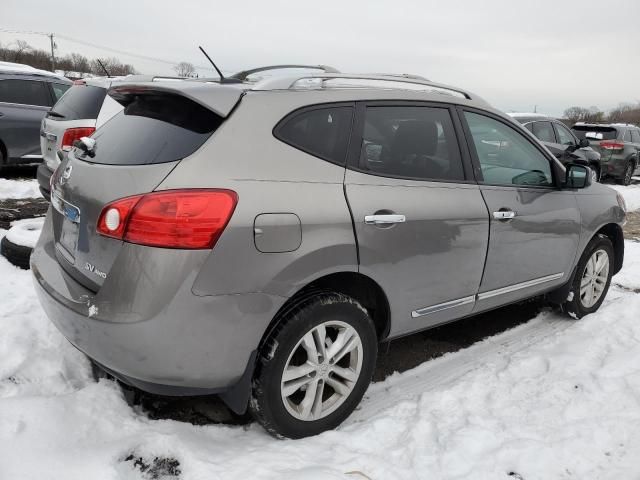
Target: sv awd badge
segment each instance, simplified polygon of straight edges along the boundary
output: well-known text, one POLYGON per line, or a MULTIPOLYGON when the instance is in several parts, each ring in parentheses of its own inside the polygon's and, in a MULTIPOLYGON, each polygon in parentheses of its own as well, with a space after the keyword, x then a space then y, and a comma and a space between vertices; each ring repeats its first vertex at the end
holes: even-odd
POLYGON ((84 268, 90 272, 104 279, 106 279, 107 273, 103 272, 98 269, 93 265, 87 262, 86 262, 84 268))

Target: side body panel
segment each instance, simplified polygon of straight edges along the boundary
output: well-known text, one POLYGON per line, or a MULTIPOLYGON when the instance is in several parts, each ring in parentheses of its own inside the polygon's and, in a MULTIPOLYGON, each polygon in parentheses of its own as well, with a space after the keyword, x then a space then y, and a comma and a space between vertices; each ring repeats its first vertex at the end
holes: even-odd
POLYGON ((360 272, 370 277, 380 284, 388 297, 392 318, 390 337, 396 336, 422 329, 466 315, 472 311, 474 300, 482 275, 488 239, 488 221, 486 208, 477 185, 417 181, 387 178, 348 170, 345 181, 347 195, 353 214, 360 255, 360 272), (407 221, 394 225, 373 225, 365 223, 365 217, 381 211, 404 215, 407 221))
POLYGON ((0 103, 0 139, 4 144, 7 149, 9 163, 13 163, 32 162, 41 158, 41 150, 39 140, 39 134, 41 122, 46 113, 50 107, 41 106, 23 105, 7 103, 0 103))

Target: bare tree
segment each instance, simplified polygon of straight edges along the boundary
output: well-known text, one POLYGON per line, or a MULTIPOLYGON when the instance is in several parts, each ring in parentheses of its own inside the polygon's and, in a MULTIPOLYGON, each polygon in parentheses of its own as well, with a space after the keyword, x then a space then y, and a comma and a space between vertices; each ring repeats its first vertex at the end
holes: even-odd
POLYGON ((192 77, 195 73, 195 66, 188 62, 181 62, 173 68, 176 73, 179 77, 192 77))
POLYGON ((16 46, 13 50, 14 50, 14 57, 13 62, 17 62, 20 60, 24 53, 26 53, 32 50, 32 48, 26 41, 22 40, 18 40, 15 42, 16 46))

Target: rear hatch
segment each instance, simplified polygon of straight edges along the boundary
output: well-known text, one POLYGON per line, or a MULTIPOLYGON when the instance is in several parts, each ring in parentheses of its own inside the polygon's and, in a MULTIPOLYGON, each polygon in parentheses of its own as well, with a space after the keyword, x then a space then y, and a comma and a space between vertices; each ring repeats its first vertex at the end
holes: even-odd
POLYGON ((608 161, 615 150, 612 146, 615 146, 618 133, 617 129, 615 127, 600 125, 575 125, 572 129, 573 131, 579 139, 586 139, 589 141, 590 145, 596 152, 600 153, 602 161, 608 161))
POLYGON ((45 162, 52 171, 60 164, 57 154, 58 150, 70 150, 73 140, 90 135, 95 127, 97 118, 106 96, 106 88, 81 84, 74 84, 60 99, 47 114, 43 120, 40 134, 41 138, 41 148, 45 162), (63 146, 64 133, 70 129, 78 129, 69 132, 67 145, 63 146), (72 133, 78 133, 74 138, 72 133))
POLYGON ((215 104, 215 90, 223 86, 200 85, 210 90, 204 98, 209 103, 204 104, 182 95, 180 91, 163 90, 153 86, 119 87, 109 92, 125 109, 116 115, 93 135, 95 145, 93 150, 74 147, 53 177, 52 210, 56 257, 63 268, 82 285, 97 293, 124 245, 124 241, 97 234, 96 227, 100 214, 106 204, 125 197, 152 192, 182 159, 190 155, 202 146, 222 123, 242 94, 242 89, 235 89, 235 102, 230 102, 229 92, 225 91, 221 96, 222 102, 215 104), (217 112, 213 112, 212 101, 217 112))

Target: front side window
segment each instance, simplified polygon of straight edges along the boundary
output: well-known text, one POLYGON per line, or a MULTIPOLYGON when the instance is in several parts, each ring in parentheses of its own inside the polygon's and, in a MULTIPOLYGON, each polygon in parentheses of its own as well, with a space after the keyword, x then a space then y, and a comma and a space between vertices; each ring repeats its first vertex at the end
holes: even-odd
POLYGON ((275 136, 286 143, 301 150, 334 163, 344 165, 346 161, 346 157, 352 122, 353 108, 348 106, 333 106, 335 107, 317 108, 303 111, 288 118, 281 125, 276 128, 275 136))
POLYGON ((12 103, 25 105, 46 106, 51 106, 51 100, 47 86, 45 82, 30 80, 7 79, 5 80, 0 80, 0 102, 12 103))
POLYGON ((534 186, 553 186, 553 180, 550 162, 528 139, 511 127, 490 117, 470 112, 465 112, 465 117, 469 127, 485 183, 501 185, 534 186))
POLYGON ((558 138, 558 143, 563 145, 570 146, 576 145, 575 139, 571 133, 567 128, 555 122, 555 126, 558 138))
POLYGON ((622 138, 623 142, 630 142, 631 140, 630 130, 625 130, 622 138))
POLYGON ((433 180, 457 181, 465 179, 459 148, 449 110, 445 108, 414 106, 375 106, 366 108, 363 135, 358 167, 362 171, 385 176, 433 180))
POLYGON ((552 143, 556 143, 556 139, 551 122, 542 121, 540 122, 533 122, 533 126, 532 131, 535 136, 540 140, 544 142, 552 143))

